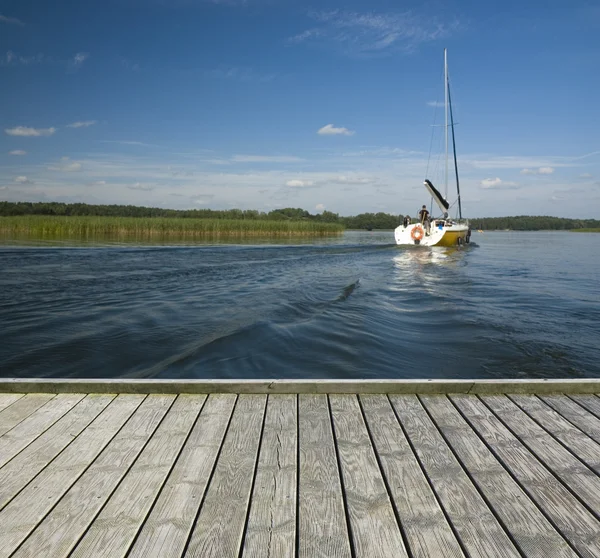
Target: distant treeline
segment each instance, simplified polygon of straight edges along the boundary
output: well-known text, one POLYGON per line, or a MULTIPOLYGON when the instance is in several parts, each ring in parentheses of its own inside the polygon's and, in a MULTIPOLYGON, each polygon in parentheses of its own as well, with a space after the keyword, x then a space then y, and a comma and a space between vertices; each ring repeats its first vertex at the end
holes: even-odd
MULTIPOLYGON (((69 204, 54 202, 0 202, 0 216, 36 215, 77 216, 146 217, 241 220, 285 221, 309 221, 340 224, 349 229, 393 229, 401 223, 404 216, 384 213, 365 213, 354 216, 344 216, 328 211, 312 214, 302 208, 285 208, 264 212, 238 209, 222 210, 201 209, 179 210, 123 205, 95 205, 79 203, 69 204)), ((600 227, 600 220, 592 219, 573 219, 545 216, 515 216, 511 217, 477 218, 469 219, 473 229, 493 230, 573 230, 600 227)))

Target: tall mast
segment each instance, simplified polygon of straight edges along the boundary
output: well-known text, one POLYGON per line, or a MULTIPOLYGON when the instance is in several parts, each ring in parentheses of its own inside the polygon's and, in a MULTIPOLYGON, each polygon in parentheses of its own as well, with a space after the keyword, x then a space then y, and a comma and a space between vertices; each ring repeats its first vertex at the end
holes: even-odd
POLYGON ((453 114, 452 107, 450 91, 449 80, 447 85, 450 114, 450 126, 452 130, 452 142, 454 162, 455 174, 456 180, 458 208, 459 214, 459 218, 462 219, 462 212, 460 192, 459 178, 457 161, 456 148, 455 135, 453 114))
POLYGON ((444 49, 444 71, 445 115, 445 187, 444 196, 446 200, 448 197, 448 78, 447 55, 447 49, 444 49))

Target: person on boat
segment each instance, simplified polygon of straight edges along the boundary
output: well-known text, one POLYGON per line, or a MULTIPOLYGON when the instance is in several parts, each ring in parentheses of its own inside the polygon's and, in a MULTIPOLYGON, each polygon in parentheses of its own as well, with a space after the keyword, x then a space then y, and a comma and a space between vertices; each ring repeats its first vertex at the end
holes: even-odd
POLYGON ((411 224, 411 220, 410 216, 404 216, 403 223, 403 227, 405 228, 409 225, 411 224))
POLYGON ((430 231, 430 223, 431 223, 428 210, 427 210, 425 205, 423 205, 421 210, 420 210, 418 216, 419 214, 420 223, 424 226, 426 234, 427 235, 429 235, 430 231))

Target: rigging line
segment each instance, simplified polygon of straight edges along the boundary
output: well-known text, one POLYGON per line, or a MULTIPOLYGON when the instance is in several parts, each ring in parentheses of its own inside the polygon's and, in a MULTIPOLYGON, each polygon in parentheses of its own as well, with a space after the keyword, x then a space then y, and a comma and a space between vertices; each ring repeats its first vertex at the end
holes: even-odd
POLYGON ((462 212, 460 192, 459 178, 457 160, 456 150, 455 137, 452 106, 450 94, 450 83, 448 79, 448 94, 450 114, 452 137, 453 151, 455 171, 456 178, 457 192, 457 196, 459 214, 459 218, 462 219, 462 212))
MULTIPOLYGON (((434 103, 434 115, 432 127, 431 132, 430 143, 426 171, 425 178, 428 178, 429 174, 429 169, 431 157, 434 138, 435 128, 437 127, 436 122, 439 103, 439 93, 434 103)), ((444 72, 439 72, 442 73, 444 72)))

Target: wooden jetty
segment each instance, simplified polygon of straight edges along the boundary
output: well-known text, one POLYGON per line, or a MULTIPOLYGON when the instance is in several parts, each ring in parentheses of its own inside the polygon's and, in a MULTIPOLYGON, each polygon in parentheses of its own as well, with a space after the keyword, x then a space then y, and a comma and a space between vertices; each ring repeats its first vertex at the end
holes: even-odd
POLYGON ((600 557, 600 396, 600 380, 556 381, 265 381, 31 380, 0 379, 0 557, 116 557, 281 558, 600 557))

